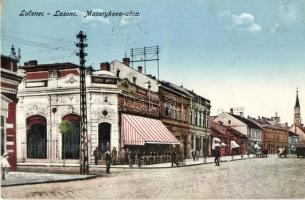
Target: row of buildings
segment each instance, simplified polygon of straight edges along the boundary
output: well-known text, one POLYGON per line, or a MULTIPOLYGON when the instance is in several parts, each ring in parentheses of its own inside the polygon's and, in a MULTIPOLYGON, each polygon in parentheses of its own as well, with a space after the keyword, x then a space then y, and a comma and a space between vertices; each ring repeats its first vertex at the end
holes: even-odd
MULTIPOLYGON (((123 58, 123 62, 115 61, 108 63, 101 63, 99 70, 88 69, 86 74, 88 131, 90 159, 92 164, 94 160, 93 152, 97 148, 102 152, 116 148, 120 152, 121 148, 138 149, 148 152, 168 152, 172 146, 178 147, 185 157, 190 157, 190 152, 195 149, 199 152, 200 156, 208 152, 208 145, 209 130, 208 121, 210 113, 210 101, 183 87, 164 81, 158 81, 155 77, 144 74, 140 66, 136 69, 131 68, 129 58, 123 58)), ((71 63, 39 64, 33 60, 20 67, 24 77, 18 88, 18 97, 16 122, 17 134, 17 165, 36 163, 61 163, 65 157, 67 163, 79 163, 79 153, 80 133, 79 128, 80 118, 79 71, 78 66, 71 63), (69 121, 72 132, 66 136, 61 135, 58 127, 62 120, 69 121)))
POLYGON ((279 148, 284 148, 288 149, 289 153, 293 153, 298 145, 305 145, 305 128, 302 123, 301 116, 299 99, 297 90, 296 101, 294 108, 294 122, 292 126, 288 126, 288 124, 281 124, 279 116, 269 118, 265 117, 260 117, 256 118, 248 116, 244 118, 243 111, 238 114, 233 112, 233 108, 228 112, 224 112, 216 116, 210 117, 210 122, 211 138, 219 138, 223 143, 223 155, 227 155, 251 153, 255 153, 258 149, 265 150, 270 154, 277 154, 279 148), (237 146, 240 148, 233 148, 237 146))
MULTIPOLYGON (((296 139, 304 140, 305 133, 301 120, 298 96, 295 111, 295 123, 290 129, 286 126, 280 126, 276 118, 271 120, 266 118, 245 118, 242 113, 236 115, 232 111, 215 116, 210 116, 211 104, 209 100, 185 88, 166 81, 157 80, 154 76, 144 74, 141 65, 135 69, 131 67, 129 58, 123 58, 122 62, 117 61, 101 63, 99 70, 87 69, 86 76, 87 113, 88 128, 89 154, 90 163, 94 163, 94 151, 97 147, 101 152, 115 148, 120 152, 123 148, 140 149, 148 153, 157 152, 169 152, 173 147, 178 148, 185 158, 189 158, 192 151, 196 151, 199 157, 212 156, 213 138, 221 140, 224 155, 252 153, 258 148, 268 149, 268 153, 276 153, 278 147, 290 147, 296 139)), ((63 163, 64 158, 66 163, 79 164, 80 133, 79 129, 80 119, 79 66, 71 63, 39 64, 36 60, 32 60, 17 69, 17 60, 13 50, 11 56, 1 56, 1 152, 8 151, 10 155, 10 162, 13 168, 17 166, 36 164, 54 165, 63 163), (68 121, 72 132, 64 137, 59 130, 59 124, 63 121, 68 121)))

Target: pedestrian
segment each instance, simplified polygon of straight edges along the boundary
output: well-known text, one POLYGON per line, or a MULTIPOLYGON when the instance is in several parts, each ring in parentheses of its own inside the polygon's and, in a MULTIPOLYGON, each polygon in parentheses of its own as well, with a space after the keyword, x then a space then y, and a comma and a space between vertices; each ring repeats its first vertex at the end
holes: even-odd
POLYGON ((110 174, 110 169, 112 160, 111 155, 109 151, 106 151, 105 155, 106 165, 106 173, 109 174, 110 174))
POLYGON ((94 154, 95 164, 96 165, 98 165, 99 153, 98 147, 97 146, 93 153, 94 154))
POLYGON ((10 167, 10 165, 8 161, 9 154, 6 152, 5 152, 2 157, 1 162, 2 176, 2 180, 3 180, 7 179, 5 177, 6 173, 7 175, 10 167))
POLYGON ((117 160, 117 152, 116 147, 113 147, 112 152, 112 164, 115 165, 117 160))
POLYGON ((172 150, 171 153, 171 159, 172 167, 173 167, 175 163, 177 167, 179 164, 177 161, 177 154, 175 150, 172 150))
POLYGON ((199 152, 200 151, 196 150, 196 161, 200 160, 199 159, 199 152))
POLYGON ((195 149, 194 148, 191 153, 192 155, 193 160, 195 163, 196 153, 195 149))
POLYGON ((132 150, 128 150, 128 157, 129 167, 132 168, 133 164, 133 154, 132 150))
POLYGON ((140 150, 137 150, 136 155, 137 164, 140 169, 141 166, 141 154, 140 150))
POLYGON ((125 154, 125 158, 124 156, 125 162, 125 166, 128 162, 129 163, 128 157, 129 151, 129 149, 126 149, 125 154))
POLYGON ((215 157, 214 161, 216 166, 220 166, 220 147, 218 146, 216 147, 215 148, 215 157))

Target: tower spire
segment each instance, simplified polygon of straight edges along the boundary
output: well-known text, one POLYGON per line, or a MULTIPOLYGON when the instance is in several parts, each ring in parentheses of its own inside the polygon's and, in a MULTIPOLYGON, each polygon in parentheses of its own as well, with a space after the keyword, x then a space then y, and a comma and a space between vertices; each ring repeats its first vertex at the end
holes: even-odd
POLYGON ((294 123, 297 124, 301 124, 301 117, 300 106, 298 94, 299 90, 298 92, 298 87, 296 90, 296 102, 294 108, 294 123))
POLYGON ((300 107, 298 95, 298 87, 296 90, 296 100, 295 107, 300 107))

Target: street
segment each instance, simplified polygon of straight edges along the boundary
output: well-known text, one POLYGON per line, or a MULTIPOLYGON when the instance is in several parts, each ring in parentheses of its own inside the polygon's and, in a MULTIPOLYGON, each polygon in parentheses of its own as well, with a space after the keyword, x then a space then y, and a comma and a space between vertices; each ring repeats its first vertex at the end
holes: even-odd
POLYGON ((222 162, 218 168, 213 164, 184 167, 179 167, 163 169, 112 169, 112 174, 94 179, 68 182, 6 187, 2 189, 1 196, 4 198, 24 198, 28 199, 35 198, 41 199, 44 198, 51 199, 80 198, 101 199, 110 198, 112 199, 125 198, 181 199, 206 198, 305 198, 305 159, 270 157, 266 158, 250 159, 231 162, 222 162))

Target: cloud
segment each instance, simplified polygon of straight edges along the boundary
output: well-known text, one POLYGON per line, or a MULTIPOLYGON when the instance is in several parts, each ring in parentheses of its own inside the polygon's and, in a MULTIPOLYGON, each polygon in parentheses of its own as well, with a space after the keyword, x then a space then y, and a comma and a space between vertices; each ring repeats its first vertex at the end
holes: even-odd
POLYGON ((255 23, 255 17, 252 15, 248 13, 243 13, 239 15, 231 15, 231 18, 233 22, 234 26, 238 27, 236 28, 244 29, 250 32, 259 32, 263 29, 262 28, 259 24, 255 23))
MULTIPOLYGON (((95 16, 89 15, 91 16, 87 15, 88 10, 87 12, 85 12, 78 10, 77 10, 72 11, 77 13, 77 14, 80 18, 83 23, 97 23, 108 24, 110 23, 110 19, 103 16, 95 16)), ((92 13, 103 13, 103 10, 99 9, 94 9, 93 8, 92 13)))
POLYGON ((132 16, 123 16, 121 19, 120 24, 124 26, 125 25, 129 25, 133 24, 137 22, 139 17, 137 16, 138 17, 132 16))
POLYGON ((277 32, 277 31, 281 25, 279 23, 275 23, 270 29, 270 32, 273 33, 277 32))

